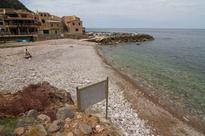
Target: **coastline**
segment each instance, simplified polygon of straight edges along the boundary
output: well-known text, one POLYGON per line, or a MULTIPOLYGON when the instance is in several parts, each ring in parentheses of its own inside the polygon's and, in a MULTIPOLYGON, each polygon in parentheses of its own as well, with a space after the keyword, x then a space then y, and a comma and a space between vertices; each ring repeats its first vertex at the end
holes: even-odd
MULTIPOLYGON (((23 58, 25 48, 21 47, 15 48, 0 49, 0 85, 1 91, 6 91, 15 92, 22 89, 25 86, 29 84, 33 84, 41 82, 46 81, 60 89, 64 89, 69 91, 74 101, 76 101, 76 87, 86 86, 90 84, 104 80, 108 76, 112 76, 112 70, 107 68, 105 65, 97 55, 94 48, 95 44, 93 43, 76 40, 66 39, 61 40, 53 40, 31 43, 36 46, 32 46, 26 47, 33 57, 30 61, 23 58)), ((151 135, 151 129, 146 125, 144 120, 141 120, 135 112, 131 109, 130 105, 124 97, 121 90, 112 78, 109 82, 109 94, 109 107, 108 116, 114 125, 118 128, 126 135, 135 135, 147 136, 151 135)), ((103 115, 104 114, 105 102, 103 101, 91 108, 103 115)))
MULTIPOLYGON (((97 48, 98 44, 95 48, 98 55, 106 65, 109 65, 119 77, 124 79, 124 80, 128 81, 129 86, 132 88, 138 89, 137 90, 137 93, 141 94, 142 92, 142 97, 146 97, 143 99, 148 99, 151 103, 155 105, 156 104, 158 108, 162 108, 164 111, 162 112, 166 112, 165 114, 171 118, 168 119, 173 120, 174 120, 177 122, 182 122, 188 125, 189 126, 193 127, 199 131, 203 133, 205 133, 205 126, 203 126, 203 122, 202 124, 199 119, 195 117, 191 117, 186 111, 179 109, 175 109, 178 107, 172 107, 170 103, 159 99, 159 96, 155 96, 151 95, 148 93, 150 89, 144 87, 143 83, 139 83, 139 82, 132 78, 124 71, 117 68, 103 56, 103 54, 98 50, 101 50, 97 48), (189 115, 188 117, 187 119, 187 115, 189 115)), ((146 108, 144 107, 140 107, 140 105, 136 104, 137 100, 135 99, 139 99, 139 96, 135 96, 132 94, 136 93, 136 92, 124 91, 124 94, 127 100, 131 103, 132 103, 132 108, 136 110, 140 113, 139 116, 146 120, 150 120, 150 118, 153 118, 149 115, 144 115, 145 112, 141 113, 140 112, 141 109, 139 108, 146 108)), ((166 124, 163 125, 159 123, 159 120, 160 120, 163 121, 163 119, 161 119, 157 120, 154 121, 156 122, 151 122, 151 124, 156 124, 152 126, 152 127, 156 127, 157 124, 158 127, 158 123, 160 124, 160 126, 159 124, 160 129, 166 129, 166 124)), ((168 133, 165 135, 169 135, 168 133)))
MULTIPOLYGON (((150 99, 149 99, 139 90, 141 89, 132 83, 127 76, 122 76, 121 73, 106 63, 103 57, 96 52, 96 44, 75 40, 62 40, 54 40, 34 43, 32 44, 41 46, 36 46, 28 47, 29 50, 34 57, 30 60, 24 60, 22 56, 24 48, 22 47, 10 49, 0 49, 0 66, 1 64, 0 72, 1 76, 0 81, 0 86, 1 90, 13 90, 17 91, 25 85, 30 83, 34 83, 45 80, 56 86, 67 90, 71 90, 71 95, 75 96, 75 88, 78 86, 84 86, 88 84, 103 80, 108 76, 110 77, 110 100, 109 115, 111 120, 117 127, 122 129, 126 135, 131 135, 135 134, 142 135, 162 135, 170 136, 175 135, 199 135, 203 136, 203 134, 197 131, 183 122, 175 118, 168 112, 156 104, 150 99), (141 116, 146 113, 145 117, 141 116), (118 112, 121 112, 120 116, 118 112)), ((104 102, 102 102, 91 108, 97 109, 104 112, 104 102)))

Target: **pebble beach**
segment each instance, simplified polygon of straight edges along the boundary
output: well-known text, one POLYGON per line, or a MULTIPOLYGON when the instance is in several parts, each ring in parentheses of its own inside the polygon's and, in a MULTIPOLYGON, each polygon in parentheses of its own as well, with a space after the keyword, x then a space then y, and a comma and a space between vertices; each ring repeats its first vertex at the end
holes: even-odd
MULTIPOLYGON (((125 136, 143 136, 162 135, 166 135, 165 130, 158 127, 155 122, 153 126, 152 121, 151 121, 138 115, 138 109, 143 108, 143 107, 133 108, 133 103, 130 103, 124 95, 124 90, 134 89, 131 86, 129 89, 129 83, 121 77, 108 65, 103 62, 96 52, 95 43, 86 42, 79 40, 64 39, 60 40, 53 40, 30 43, 33 46, 0 49, 0 91, 2 92, 6 91, 13 92, 20 90, 25 86, 29 84, 35 84, 39 82, 46 81, 52 85, 69 91, 76 102, 76 87, 80 87, 85 86, 104 80, 109 76, 109 112, 108 114, 109 118, 115 127, 119 128, 125 136), (25 49, 26 47, 33 57, 28 60, 23 58, 25 49)), ((169 118, 174 123, 169 126, 169 131, 166 131, 171 135, 203 136, 203 134, 179 120, 158 106, 143 97, 138 100, 144 100, 144 107, 152 107, 151 109, 156 109, 156 114, 163 115, 169 118)), ((91 107, 89 110, 101 113, 103 116, 105 109, 105 102, 103 101, 91 107)), ((146 110, 142 111, 146 113, 146 110)))

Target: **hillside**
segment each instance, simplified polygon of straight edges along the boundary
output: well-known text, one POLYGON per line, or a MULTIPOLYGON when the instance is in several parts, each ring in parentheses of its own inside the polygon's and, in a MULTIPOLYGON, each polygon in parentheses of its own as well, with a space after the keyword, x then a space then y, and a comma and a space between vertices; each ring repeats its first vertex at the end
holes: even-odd
POLYGON ((24 4, 23 4, 18 0, 0 0, 0 8, 10 8, 19 9, 28 10, 29 11, 24 4))

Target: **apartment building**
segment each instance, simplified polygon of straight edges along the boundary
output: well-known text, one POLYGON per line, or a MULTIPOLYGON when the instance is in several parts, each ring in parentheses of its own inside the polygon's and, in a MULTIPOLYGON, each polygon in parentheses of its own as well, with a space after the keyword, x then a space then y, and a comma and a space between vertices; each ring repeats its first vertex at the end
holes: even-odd
POLYGON ((75 34, 83 34, 84 30, 83 26, 83 22, 81 21, 79 17, 73 16, 64 16, 62 19, 64 27, 64 31, 68 33, 75 34))
POLYGON ((19 35, 17 36, 23 35, 21 36, 28 35, 36 35, 37 33, 37 28, 38 28, 34 13, 22 10, 8 9, 0 9, 0 31, 1 35, 8 35, 12 36, 19 35))
POLYGON ((37 12, 36 15, 36 19, 38 20, 39 24, 38 30, 38 34, 43 35, 59 35, 63 33, 63 27, 62 22, 60 17, 52 15, 49 14, 51 13, 45 12, 37 12))

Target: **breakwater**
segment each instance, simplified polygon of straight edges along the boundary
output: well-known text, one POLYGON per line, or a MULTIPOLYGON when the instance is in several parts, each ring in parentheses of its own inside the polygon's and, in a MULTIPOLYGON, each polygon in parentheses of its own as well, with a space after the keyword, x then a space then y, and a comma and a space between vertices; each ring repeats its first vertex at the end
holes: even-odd
POLYGON ((88 32, 89 40, 87 41, 95 42, 102 45, 111 45, 120 43, 135 42, 141 42, 150 41, 154 40, 154 37, 150 35, 146 34, 132 33, 123 33, 117 32, 119 33, 113 32, 90 32, 89 34, 88 32))

